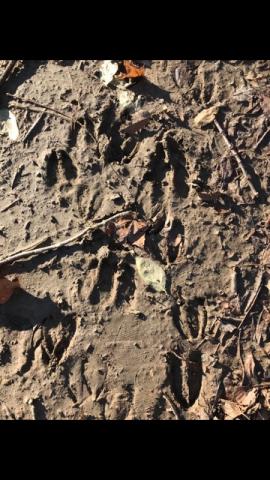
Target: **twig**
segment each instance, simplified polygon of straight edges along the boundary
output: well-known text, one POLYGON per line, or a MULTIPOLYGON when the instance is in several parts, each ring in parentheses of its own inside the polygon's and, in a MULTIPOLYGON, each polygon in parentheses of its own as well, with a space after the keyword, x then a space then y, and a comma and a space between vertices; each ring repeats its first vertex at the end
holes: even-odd
POLYGON ((233 269, 231 277, 231 293, 232 295, 236 295, 237 293, 237 271, 236 267, 233 267, 233 269))
POLYGON ((245 370, 244 363, 242 358, 241 349, 241 331, 239 331, 238 340, 238 354, 242 369, 242 378, 241 385, 243 386, 245 378, 245 370))
MULTIPOLYGON (((87 131, 93 140, 97 143, 97 141, 89 130, 79 121, 74 119, 68 115, 53 108, 49 106, 38 103, 38 102, 27 99, 25 99, 9 93, 6 94, 6 95, 22 102, 29 103, 29 104, 46 110, 46 112, 51 112, 55 115, 64 118, 74 124, 74 123, 79 125, 87 131)), ((21 108, 23 108, 23 106, 17 105, 16 106, 16 107, 21 108)), ((37 110, 40 111, 42 110, 37 110)))
POLYGON ((259 327, 261 322, 262 316, 265 311, 263 307, 258 317, 256 326, 254 336, 253 334, 253 339, 255 339, 260 346, 260 339, 261 337, 259 337, 259 331, 259 327), (258 340, 258 336, 259 338, 259 342, 258 340))
POLYGON ((174 404, 170 398, 167 394, 168 393, 163 392, 163 396, 165 399, 169 404, 177 420, 180 420, 180 416, 174 404))
POLYGON ((240 329, 248 316, 256 301, 262 287, 262 282, 264 274, 264 270, 260 270, 256 278, 255 283, 254 290, 250 297, 248 302, 245 308, 244 315, 238 327, 238 329, 240 329))
POLYGON ((255 148, 255 150, 257 149, 260 144, 261 144, 264 139, 268 134, 270 132, 270 128, 269 127, 266 131, 261 137, 256 144, 254 148, 255 148))
POLYGON ((50 235, 41 239, 39 239, 39 240, 35 242, 30 245, 20 249, 13 253, 13 255, 16 255, 22 252, 28 251, 42 244, 51 239, 50 235))
POLYGON ((11 189, 13 190, 15 186, 16 186, 18 182, 21 177, 22 173, 25 168, 25 166, 23 163, 16 171, 11 184, 11 189))
POLYGON ((14 68, 18 60, 11 60, 8 64, 2 75, 0 79, 0 86, 4 83, 8 76, 14 68))
POLYGON ((44 110, 41 114, 35 121, 25 135, 22 141, 25 142, 27 139, 31 134, 35 128, 39 123, 42 119, 44 116, 45 112, 44 110))
POLYGON ((67 239, 57 243, 47 246, 36 249, 28 250, 24 250, 19 253, 14 253, 7 257, 0 260, 0 267, 4 264, 9 263, 22 258, 40 254, 41 253, 47 252, 51 250, 57 249, 81 237, 90 231, 103 226, 108 222, 118 218, 125 215, 132 213, 130 210, 128 211, 121 212, 110 217, 97 223, 90 225, 78 233, 71 237, 67 239))
POLYGON ((245 177, 254 197, 257 197, 259 194, 255 188, 251 180, 250 176, 247 172, 244 166, 240 157, 231 143, 225 133, 225 132, 219 123, 215 118, 214 122, 218 130, 221 134, 226 144, 236 159, 238 164, 241 169, 243 174, 245 177))
POLYGON ((181 356, 178 355, 175 351, 171 350, 168 352, 172 354, 180 360, 182 361, 183 360, 181 356))
POLYGON ((17 199, 15 200, 0 210, 0 213, 2 213, 6 211, 20 201, 20 199, 17 199))

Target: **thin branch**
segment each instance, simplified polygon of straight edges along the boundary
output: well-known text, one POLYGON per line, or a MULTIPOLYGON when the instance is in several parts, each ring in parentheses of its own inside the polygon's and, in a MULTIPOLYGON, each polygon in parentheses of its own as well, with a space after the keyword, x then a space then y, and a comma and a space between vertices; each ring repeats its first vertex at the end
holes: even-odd
POLYGON ((14 68, 18 60, 11 60, 8 64, 3 73, 0 79, 0 86, 4 83, 7 78, 14 68))
POLYGON ((256 278, 255 283, 254 290, 250 297, 245 309, 243 318, 242 319, 238 327, 238 329, 240 329, 248 316, 256 301, 261 290, 264 273, 264 271, 260 270, 256 278))
POLYGON ((169 404, 177 420, 180 420, 180 416, 173 402, 167 393, 163 392, 163 394, 162 394, 164 398, 169 404))
POLYGON ((255 188, 251 180, 251 178, 243 164, 243 163, 239 155, 229 140, 223 129, 217 120, 215 118, 214 122, 218 130, 221 134, 226 144, 235 158, 236 158, 238 164, 241 169, 243 174, 246 179, 249 186, 252 192, 254 197, 257 197, 259 194, 255 188))
MULTIPOLYGON (((39 104, 41 103, 31 100, 22 98, 12 94, 8 93, 6 95, 10 97, 25 103, 28 103, 33 106, 44 110, 33 110, 33 108, 27 107, 29 110, 38 111, 42 111, 46 110, 46 113, 50 113, 65 119, 74 124, 78 124, 79 125, 91 136, 92 140, 96 142, 97 144, 97 141, 90 131, 80 121, 74 119, 68 115, 47 105, 39 104)), ((15 104, 17 105, 13 105, 17 108, 27 108, 21 105, 17 104, 15 104)))
POLYGON ((21 200, 18 198, 16 199, 6 206, 1 209, 0 212, 1 213, 5 212, 6 211, 13 206, 19 202, 21 200))
POLYGON ((14 253, 7 257, 0 260, 0 266, 4 265, 4 264, 12 262, 16 260, 34 255, 38 255, 42 253, 57 249, 70 243, 80 238, 90 231, 103 226, 110 221, 118 218, 125 215, 132 213, 131 211, 125 211, 114 215, 106 219, 94 224, 92 224, 87 227, 73 236, 67 239, 57 243, 47 246, 35 249, 29 250, 24 250, 18 253, 14 253))
POLYGON ((265 138, 269 133, 270 132, 270 128, 269 127, 266 131, 260 138, 256 144, 254 148, 256 149, 254 150, 256 150, 265 138))
POLYGON ((37 117, 37 118, 25 135, 22 141, 25 142, 27 139, 31 134, 35 128, 43 118, 45 113, 45 111, 43 111, 40 116, 37 117))

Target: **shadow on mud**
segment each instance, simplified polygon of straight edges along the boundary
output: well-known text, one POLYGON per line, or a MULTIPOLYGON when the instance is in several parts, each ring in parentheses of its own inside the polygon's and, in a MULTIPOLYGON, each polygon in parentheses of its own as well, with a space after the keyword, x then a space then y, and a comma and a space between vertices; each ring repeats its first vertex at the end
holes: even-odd
POLYGON ((48 295, 43 298, 38 298, 21 289, 17 289, 7 303, 3 305, 0 305, 0 328, 5 327, 11 330, 17 330, 19 331, 32 329, 35 326, 46 324, 46 328, 52 328, 62 322, 66 316, 52 300, 48 295))

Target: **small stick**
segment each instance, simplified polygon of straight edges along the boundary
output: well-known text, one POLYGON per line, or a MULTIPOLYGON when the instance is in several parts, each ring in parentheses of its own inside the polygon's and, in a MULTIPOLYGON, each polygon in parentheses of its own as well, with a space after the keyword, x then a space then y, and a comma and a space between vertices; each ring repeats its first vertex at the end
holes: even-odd
POLYGON ((171 350, 168 352, 172 354, 180 360, 182 361, 183 360, 181 356, 178 355, 175 351, 171 350))
POLYGON ((238 349, 238 354, 240 361, 242 369, 242 379, 241 384, 243 387, 245 376, 245 370, 244 363, 242 358, 241 349, 241 331, 239 331, 238 342, 238 346, 237 351, 238 349))
POLYGON ((270 128, 267 129, 267 130, 261 137, 256 144, 254 148, 255 148, 255 150, 257 149, 260 144, 261 144, 264 139, 268 134, 270 132, 270 128))
POLYGON ((25 169, 25 165, 23 163, 18 169, 15 174, 12 181, 11 186, 12 191, 14 188, 17 184, 17 183, 21 177, 21 175, 24 169, 25 169))
POLYGON ((131 211, 124 211, 126 212, 121 212, 110 217, 95 224, 92 224, 73 236, 67 239, 57 243, 47 246, 36 249, 30 250, 24 250, 19 253, 14 253, 7 257, 0 260, 0 267, 4 264, 9 263, 22 258, 31 256, 57 249, 81 237, 90 231, 103 226, 108 222, 112 220, 116 219, 124 215, 132 213, 131 211))
POLYGON ((1 213, 5 212, 6 211, 20 201, 20 199, 17 199, 15 200, 8 205, 1 209, 0 212, 1 213))
POLYGON ((250 178, 250 176, 247 172, 244 166, 240 157, 231 143, 225 133, 223 129, 219 123, 215 118, 214 122, 218 130, 221 134, 226 144, 236 159, 238 164, 241 169, 243 174, 245 177, 254 197, 257 197, 259 194, 256 190, 250 178))
POLYGON ((258 317, 257 323, 253 337, 257 342, 259 344, 260 344, 259 329, 259 328, 261 321, 262 316, 265 310, 264 309, 263 307, 258 317), (259 340, 258 342, 258 338, 259 336, 259 340))
POLYGON ((14 68, 18 60, 11 60, 8 64, 3 73, 0 79, 0 86, 4 83, 8 76, 14 68))
POLYGON ((270 131, 270 126, 264 133, 258 141, 255 146, 254 148, 256 151, 258 147, 262 142, 263 141, 270 131))
POLYGON ((38 118, 37 118, 28 131, 25 135, 22 141, 25 142, 30 135, 38 124, 39 124, 43 117, 44 117, 45 112, 44 110, 38 118))
POLYGON ((24 252, 33 249, 33 248, 38 246, 42 244, 51 239, 50 235, 41 239, 35 242, 30 245, 20 249, 15 252, 14 251, 14 255, 16 255, 22 252, 24 252))
MULTIPOLYGON (((93 140, 97 143, 97 141, 93 136, 91 132, 80 122, 78 120, 74 120, 73 118, 68 115, 57 110, 49 106, 38 103, 38 102, 27 99, 24 99, 15 95, 7 93, 7 96, 13 98, 22 102, 29 103, 34 106, 39 107, 46 110, 46 111, 51 112, 56 115, 61 117, 64 118, 72 123, 78 124, 79 125, 87 131, 93 140)), ((17 107, 21 108, 18 104, 17 107)))
POLYGON ((36 112, 44 112, 44 108, 46 113, 51 115, 58 116, 67 120, 73 123, 74 121, 72 118, 58 111, 52 111, 46 107, 39 107, 31 106, 14 103, 10 106, 12 106, 12 108, 17 108, 25 110, 28 110, 36 112))
POLYGON ((237 269, 238 268, 234 267, 233 268, 231 279, 231 293, 232 295, 236 295, 237 293, 237 269))
POLYGON ((169 404, 177 420, 180 420, 180 416, 174 404, 170 398, 167 394, 168 393, 163 392, 163 396, 165 399, 169 404))
POLYGON ((245 308, 243 319, 242 318, 240 325, 239 323, 238 329, 240 329, 248 316, 256 301, 262 287, 262 282, 264 274, 264 271, 260 270, 256 278, 254 290, 250 297, 248 302, 245 308))

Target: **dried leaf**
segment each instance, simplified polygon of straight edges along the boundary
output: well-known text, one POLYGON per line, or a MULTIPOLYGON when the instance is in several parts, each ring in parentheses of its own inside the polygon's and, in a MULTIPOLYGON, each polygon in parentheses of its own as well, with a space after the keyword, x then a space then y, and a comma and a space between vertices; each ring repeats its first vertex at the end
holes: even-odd
POLYGON ((254 388, 250 390, 246 391, 247 390, 240 388, 235 395, 235 402, 239 405, 244 408, 244 412, 248 410, 256 404, 258 396, 258 392, 257 388, 254 388))
POLYGON ((196 127, 200 126, 200 127, 208 124, 212 122, 215 118, 219 109, 220 105, 219 103, 218 105, 216 105, 207 109, 205 109, 198 114, 195 118, 193 122, 194 126, 196 127))
POLYGON ((4 278, 0 278, 0 304, 5 304, 11 297, 13 293, 16 288, 20 287, 19 281, 20 280, 16 279, 13 281, 11 281, 3 277, 4 278))
POLYGON ((268 388, 266 388, 261 390, 261 393, 263 397, 263 407, 267 409, 268 410, 270 410, 270 389, 268 388))
POLYGON ((140 220, 133 220, 130 227, 130 231, 128 235, 128 242, 142 249, 144 248, 145 242, 145 232, 148 227, 147 223, 144 221, 140 220))
POLYGON ((243 411, 239 405, 229 400, 226 400, 222 399, 221 402, 225 416, 225 420, 233 420, 242 415, 243 413, 243 411))
POLYGON ((17 139, 19 135, 19 131, 15 115, 7 109, 1 109, 0 112, 0 122, 4 124, 4 128, 7 132, 9 136, 9 139, 13 141, 17 140, 17 139))
POLYGON ((270 265, 270 248, 268 248, 264 250, 261 256, 262 264, 265 265, 270 265))
POLYGON ((249 352, 246 356, 244 362, 244 371, 249 380, 250 379, 254 377, 255 365, 254 357, 253 356, 252 352, 249 352))
POLYGON ((261 98, 260 104, 263 111, 267 116, 270 115, 270 97, 263 95, 261 98))
POLYGON ((149 225, 143 220, 139 220, 131 218, 126 217, 124 218, 120 218, 114 222, 110 222, 106 227, 106 233, 111 236, 114 236, 117 241, 122 242, 128 242, 133 245, 135 245, 143 249, 145 242, 145 233, 149 225))
POLYGON ((126 71, 126 73, 120 73, 117 78, 122 79, 131 78, 135 78, 144 76, 144 67, 138 67, 130 60, 124 60, 123 63, 123 65, 126 71))
POLYGON ((115 235, 117 239, 119 242, 123 242, 127 240, 128 235, 130 231, 130 224, 132 220, 127 218, 120 218, 114 223, 115 229, 115 235))
POLYGON ((156 291, 161 292, 166 292, 165 288, 166 286, 166 276, 164 271, 162 267, 156 262, 152 260, 141 257, 136 257, 136 265, 138 272, 140 276, 143 280, 145 284, 152 286, 156 291))
POLYGON ((146 118, 144 118, 136 122, 121 130, 122 133, 133 134, 137 132, 139 130, 145 127, 150 120, 151 117, 150 116, 146 118))
POLYGON ((115 75, 118 70, 118 64, 109 60, 105 60, 102 65, 100 70, 101 72, 101 78, 105 85, 109 85, 113 80, 115 75))

